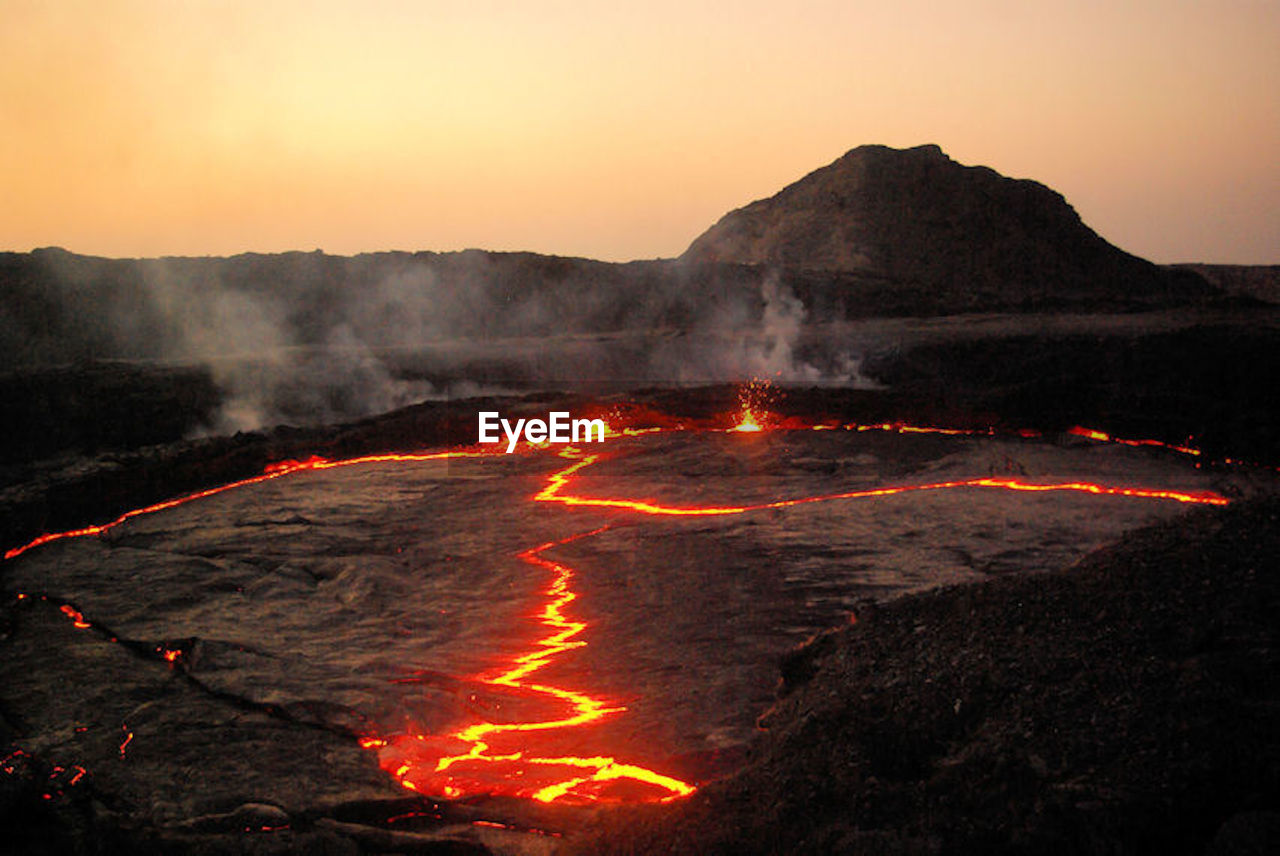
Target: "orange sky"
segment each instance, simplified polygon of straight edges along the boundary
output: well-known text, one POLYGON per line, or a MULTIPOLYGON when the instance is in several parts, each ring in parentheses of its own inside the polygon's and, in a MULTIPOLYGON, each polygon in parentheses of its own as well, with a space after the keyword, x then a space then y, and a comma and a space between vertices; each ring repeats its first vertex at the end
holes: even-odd
POLYGON ((1088 223, 1116 245, 1157 261, 1280 262, 1280 3, 1273 0, 1053 0, 1049 2, 666 2, 470 2, 294 0, 286 2, 5 1, 0 45, 0 250, 52 245, 99 255, 230 254, 247 250, 516 249, 617 260, 677 255, 724 212, 771 193, 860 143, 940 144, 953 158, 1044 182, 1063 193, 1088 223))

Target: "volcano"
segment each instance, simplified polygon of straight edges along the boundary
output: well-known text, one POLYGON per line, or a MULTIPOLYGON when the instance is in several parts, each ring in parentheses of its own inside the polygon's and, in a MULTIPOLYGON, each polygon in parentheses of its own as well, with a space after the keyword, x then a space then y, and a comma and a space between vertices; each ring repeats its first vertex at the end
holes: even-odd
POLYGON ((1108 300, 1153 306, 1206 298, 1217 290, 1189 271, 1164 269, 1116 248, 1090 229, 1060 194, 1035 181, 1008 178, 987 167, 960 165, 933 144, 904 149, 870 145, 858 147, 769 197, 730 212, 692 243, 681 260, 775 266, 786 269, 845 273, 885 281, 909 292, 931 294, 956 310, 979 310, 997 306, 1034 306, 1042 308, 1108 300))

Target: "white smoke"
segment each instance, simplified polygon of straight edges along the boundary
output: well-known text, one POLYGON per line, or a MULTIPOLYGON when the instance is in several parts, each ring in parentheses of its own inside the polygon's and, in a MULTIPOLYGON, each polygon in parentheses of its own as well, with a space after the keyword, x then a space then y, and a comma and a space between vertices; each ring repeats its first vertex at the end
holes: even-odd
POLYGON ((835 384, 869 389, 876 385, 860 373, 861 357, 846 347, 833 350, 828 342, 807 356, 804 340, 808 315, 806 307, 777 271, 771 271, 760 281, 758 305, 735 301, 716 306, 680 344, 653 354, 653 363, 660 373, 665 372, 676 383, 740 382, 753 378, 764 378, 782 384, 835 384))
POLYGON ((344 258, 315 253, 209 259, 107 260, 47 250, 32 259, 49 270, 15 305, 46 306, 4 343, 8 354, 97 359, 141 359, 204 366, 222 393, 222 405, 203 430, 222 434, 280 424, 312 424, 355 419, 427 399, 544 387, 616 392, 644 384, 736 382, 759 376, 780 383, 867 386, 854 344, 815 336, 809 310, 782 273, 734 267, 691 268, 660 262, 618 266, 525 254, 385 254, 344 258), (52 311, 62 327, 42 321, 52 311))
POLYGON ((205 364, 225 397, 217 414, 200 433, 233 433, 282 423, 303 424, 330 422, 391 410, 438 394, 430 383, 397 378, 371 348, 369 342, 387 342, 394 331, 399 341, 428 340, 433 334, 430 295, 423 282, 407 283, 389 277, 364 305, 368 311, 324 331, 322 342, 304 342, 289 315, 298 309, 270 290, 251 292, 209 281, 194 283, 163 260, 147 268, 146 285, 170 332, 162 356, 173 361, 205 364))

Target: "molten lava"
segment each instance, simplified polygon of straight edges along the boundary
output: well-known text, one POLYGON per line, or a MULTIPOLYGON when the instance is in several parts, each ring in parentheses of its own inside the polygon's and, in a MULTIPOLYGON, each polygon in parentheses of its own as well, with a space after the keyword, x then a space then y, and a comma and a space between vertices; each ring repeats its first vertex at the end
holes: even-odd
POLYGON ((91 627, 91 623, 87 622, 82 614, 69 604, 65 604, 60 607, 60 611, 66 615, 73 621, 73 626, 79 629, 87 629, 91 627))
POLYGON ((728 431, 738 433, 757 433, 765 430, 769 422, 769 406, 776 400, 777 392, 766 379, 755 378, 739 388, 739 412, 737 421, 728 431))
POLYGON ((1166 449, 1190 456, 1201 456, 1201 450, 1187 445, 1172 444, 1152 439, 1128 439, 1115 437, 1099 430, 1075 426, 1068 429, 1068 434, 1107 443, 1140 447, 1140 446, 1157 447, 1166 449))
POLYGON ((1184 503, 1222 506, 1229 504, 1229 499, 1210 491, 1185 492, 1161 489, 1111 486, 1087 482, 1034 483, 1011 478, 990 477, 882 487, 830 494, 802 497, 738 506, 679 506, 663 505, 652 501, 611 497, 590 497, 567 494, 563 492, 576 474, 602 459, 598 454, 580 456, 576 449, 565 449, 560 456, 577 459, 573 463, 552 474, 541 491, 534 496, 534 501, 559 503, 573 507, 613 508, 658 516, 723 516, 770 509, 778 509, 829 501, 891 496, 912 491, 931 491, 961 488, 992 488, 1031 492, 1069 491, 1103 495, 1172 500, 1184 503))
MULTIPOLYGON (((447 734, 407 733, 363 736, 359 745, 378 754, 381 765, 411 791, 454 799, 484 794, 522 797, 544 802, 667 801, 693 793, 693 784, 604 754, 575 755, 570 750, 581 746, 583 729, 627 710, 624 706, 579 687, 567 687, 544 677, 548 666, 587 645, 588 622, 573 615, 575 569, 548 556, 557 547, 604 532, 607 526, 523 549, 516 557, 527 566, 550 577, 536 621, 540 634, 496 669, 468 679, 487 706, 475 720, 447 734), (507 716, 502 708, 509 704, 517 712, 507 716)), ((558 453, 569 462, 548 474, 532 501, 662 517, 733 515, 826 502, 886 497, 916 491, 993 489, 1030 492, 1064 491, 1225 506, 1228 499, 1210 491, 1181 491, 1080 482, 1042 482, 993 477, 894 485, 736 505, 675 505, 642 498, 584 495, 571 489, 578 474, 608 458, 569 447, 558 453)), ((899 422, 864 425, 780 419, 768 410, 775 394, 767 382, 756 380, 742 388, 731 428, 723 417, 713 421, 679 420, 633 405, 618 405, 601 416, 608 422, 610 440, 668 431, 759 432, 769 430, 831 430, 984 435, 995 431, 907 425, 899 422)), ((4 554, 6 560, 56 540, 102 534, 134 518, 299 472, 365 464, 491 457, 492 451, 457 449, 437 452, 370 455, 340 461, 315 457, 271 463, 262 474, 129 511, 109 522, 41 536, 4 554)), ((1147 440, 1123 440, 1092 429, 1074 428, 1068 433, 1104 442, 1158 446, 1197 456, 1199 450, 1147 440)), ((160 645, 154 651, 174 667, 181 667, 183 651, 160 645)), ((74 606, 64 604, 60 610, 81 629, 93 626, 74 606)), ((133 739, 133 731, 122 725, 121 758, 133 739)))
POLYGON ((369 463, 429 461, 451 458, 482 457, 490 452, 452 450, 432 453, 404 453, 372 455, 333 461, 315 455, 303 461, 287 460, 267 465, 262 474, 128 511, 110 522, 62 532, 44 534, 25 544, 4 552, 4 560, 12 559, 31 549, 56 541, 71 538, 102 534, 134 518, 163 511, 239 488, 268 481, 303 471, 329 469, 369 463))
POLYGON ((639 766, 621 763, 612 757, 544 756, 531 753, 526 741, 528 732, 546 732, 581 727, 626 709, 581 692, 528 679, 561 654, 588 644, 577 638, 588 625, 568 617, 564 609, 578 597, 569 586, 575 572, 568 566, 541 556, 546 550, 603 532, 605 527, 523 550, 517 558, 551 574, 554 579, 544 593, 548 600, 538 618, 549 634, 535 641, 529 651, 514 657, 500 673, 475 679, 483 683, 540 698, 559 714, 540 720, 503 723, 481 721, 449 735, 465 751, 435 757, 436 742, 423 734, 404 735, 381 744, 384 768, 392 771, 405 787, 420 792, 462 796, 479 792, 527 797, 547 803, 568 796, 584 802, 609 798, 603 784, 622 781, 647 787, 628 791, 632 798, 669 799, 693 793, 692 785, 639 766), (494 750, 497 742, 504 743, 502 750, 494 750))

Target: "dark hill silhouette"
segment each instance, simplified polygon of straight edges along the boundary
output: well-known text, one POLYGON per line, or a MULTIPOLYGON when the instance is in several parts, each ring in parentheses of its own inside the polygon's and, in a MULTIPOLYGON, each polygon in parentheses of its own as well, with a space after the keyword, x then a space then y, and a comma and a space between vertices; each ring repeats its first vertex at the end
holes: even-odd
POLYGON ((1213 293, 1214 289, 1189 271, 1165 269, 1117 249, 1087 227, 1060 194, 1034 181, 1007 178, 988 168, 959 165, 934 144, 901 150, 875 145, 857 147, 831 164, 813 172, 773 196, 729 213, 690 246, 682 259, 699 262, 728 262, 860 275, 892 281, 908 292, 922 291, 925 302, 938 302, 952 310, 1052 306, 1100 301, 1151 303, 1180 302, 1213 293))
POLYGON ((853 334, 843 321, 969 313, 1037 313, 1036 318, 1008 319, 1013 326, 1056 312, 1110 313, 1197 306, 1228 308, 1249 299, 1209 283, 1202 271, 1154 265, 1118 250, 1088 229, 1061 196, 1042 185, 955 163, 933 145, 903 151, 864 145, 764 201, 730 213, 680 257, 620 264, 526 253, 464 252, 382 252, 343 257, 317 251, 193 258, 107 259, 52 248, 0 255, 0 394, 9 404, 0 422, 0 466, 69 448, 94 449, 173 440, 203 426, 222 433, 277 424, 308 425, 359 418, 434 396, 535 388, 633 389, 648 384, 684 384, 762 375, 788 381, 858 382, 858 366, 873 348, 905 348, 899 332, 853 334))
POLYGON ((961 166, 933 145, 902 150, 864 145, 777 193, 726 215, 677 259, 613 263, 526 253, 460 252, 386 252, 343 257, 319 253, 245 254, 228 258, 104 259, 53 249, 0 254, 0 359, 9 366, 54 365, 83 360, 160 357, 178 359, 259 351, 279 346, 350 344, 411 347, 443 338, 486 339, 662 329, 691 331, 726 323, 749 324, 761 317, 765 292, 778 286, 798 298, 808 322, 875 317, 944 315, 971 312, 1128 311, 1203 303, 1225 293, 1197 269, 1157 266, 1111 246, 1085 225, 1059 194, 1033 181, 1008 179, 988 168, 961 166))
POLYGON ((1185 263, 1172 266, 1181 269, 1191 271, 1201 276, 1208 282, 1229 294, 1273 304, 1280 303, 1280 265, 1248 265, 1185 263))

